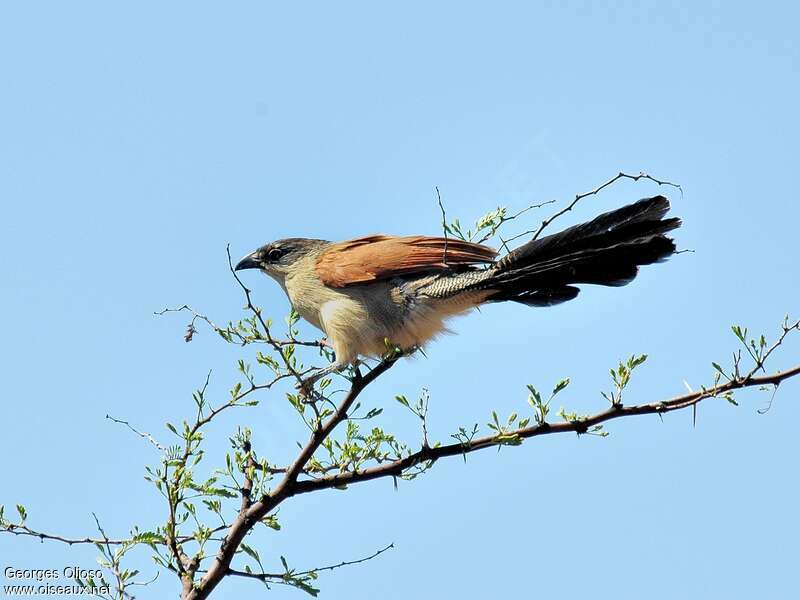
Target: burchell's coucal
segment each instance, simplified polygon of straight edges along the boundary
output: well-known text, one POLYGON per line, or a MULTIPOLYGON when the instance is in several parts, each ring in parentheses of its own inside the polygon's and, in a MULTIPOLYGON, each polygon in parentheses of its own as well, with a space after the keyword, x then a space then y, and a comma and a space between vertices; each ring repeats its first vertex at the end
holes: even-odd
POLYGON ((387 341, 405 351, 420 347, 446 329, 445 320, 487 302, 513 301, 532 306, 549 306, 573 299, 580 293, 576 284, 624 286, 635 278, 639 266, 662 261, 675 252, 674 242, 664 234, 680 226, 680 218, 665 218, 670 203, 664 196, 647 198, 599 216, 590 221, 526 243, 497 260, 497 251, 487 246, 444 237, 375 235, 339 242, 292 237, 266 244, 239 261, 235 270, 257 268, 279 282, 299 315, 326 333, 335 351, 336 363, 314 375, 313 380, 340 369, 361 357, 385 354, 387 341))

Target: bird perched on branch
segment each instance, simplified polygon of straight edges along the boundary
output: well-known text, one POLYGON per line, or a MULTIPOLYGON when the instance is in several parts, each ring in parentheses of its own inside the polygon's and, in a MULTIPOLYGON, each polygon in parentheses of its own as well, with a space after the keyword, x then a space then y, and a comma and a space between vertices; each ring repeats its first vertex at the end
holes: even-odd
POLYGON ((299 315, 326 334, 335 351, 335 363, 311 376, 309 383, 357 361, 359 357, 380 356, 386 352, 388 342, 406 352, 419 347, 447 330, 445 320, 488 302, 512 301, 531 306, 550 306, 574 299, 580 291, 576 284, 624 286, 635 278, 639 266, 662 261, 675 252, 675 243, 664 234, 680 226, 680 218, 665 218, 670 203, 664 196, 644 199, 546 237, 531 240, 498 259, 497 251, 484 245, 444 237, 372 235, 341 242, 289 237, 264 245, 242 259, 234 269, 258 269, 278 281, 299 315))

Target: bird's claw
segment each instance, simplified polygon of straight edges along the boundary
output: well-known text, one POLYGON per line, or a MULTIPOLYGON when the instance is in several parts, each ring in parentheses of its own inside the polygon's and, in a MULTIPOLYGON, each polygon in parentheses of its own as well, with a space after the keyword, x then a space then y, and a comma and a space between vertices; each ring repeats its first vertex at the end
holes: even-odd
POLYGON ((296 382, 294 386, 301 396, 307 398, 313 393, 314 385, 314 381, 309 379, 301 379, 296 382))

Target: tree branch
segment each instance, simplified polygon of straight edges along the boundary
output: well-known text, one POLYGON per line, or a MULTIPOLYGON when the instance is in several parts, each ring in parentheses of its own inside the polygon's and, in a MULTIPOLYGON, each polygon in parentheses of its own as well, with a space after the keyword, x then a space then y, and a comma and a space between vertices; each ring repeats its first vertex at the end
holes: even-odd
MULTIPOLYGON (((175 308, 165 308, 160 311, 152 313, 157 316, 162 316, 168 313, 183 312, 188 312, 192 315, 192 319, 187 327, 187 333, 185 337, 187 342, 191 341, 196 331, 194 324, 197 320, 201 320, 208 324, 214 332, 219 333, 227 330, 219 326, 207 316, 197 311, 188 305, 185 304, 175 308)), ((295 346, 323 347, 327 344, 320 340, 275 339, 271 337, 267 339, 247 339, 235 332, 231 332, 237 335, 239 341, 239 345, 244 345, 257 342, 270 344, 278 347, 294 345, 295 346)), ((229 262, 231 257, 228 253, 229 262)))
MULTIPOLYGON (((622 392, 633 368, 647 357, 634 357, 613 376, 617 391, 610 394, 611 407, 586 417, 560 412, 563 422, 551 423, 546 421, 550 401, 570 380, 560 382, 546 403, 531 385, 536 423, 528 427, 529 417, 516 422, 516 413, 502 426, 494 413, 494 434, 475 438, 478 428, 452 436, 458 443, 429 446, 426 421, 427 395, 415 408, 404 402, 422 421, 422 445, 416 452, 375 426, 370 434, 360 434, 357 421, 377 416, 382 409, 374 408, 361 417, 357 400, 364 389, 393 366, 403 354, 395 350, 364 375, 356 369, 342 400, 337 404, 331 399, 336 392, 325 392, 329 379, 310 391, 310 398, 286 394, 310 431, 310 437, 289 466, 274 467, 257 456, 251 445, 249 428, 232 438, 235 461, 227 454, 226 484, 216 485, 216 474, 203 483, 194 479, 192 471, 202 458, 202 428, 229 406, 254 406, 258 401, 245 397, 290 378, 303 387, 304 378, 314 367, 306 369, 295 354, 295 346, 319 347, 320 356, 331 359, 322 342, 295 340, 297 312, 290 313, 288 334, 277 339, 271 334, 272 320, 264 318, 233 266, 229 245, 227 255, 230 272, 245 294, 248 316, 223 328, 187 305, 155 313, 186 312, 192 315, 185 337, 187 343, 194 337, 196 320, 204 321, 227 342, 244 346, 253 343, 266 344, 279 360, 257 353, 257 361, 272 370, 271 378, 259 384, 243 359, 238 368, 250 384, 236 383, 229 398, 214 408, 204 397, 210 378, 195 394, 197 413, 194 422, 184 421, 182 434, 170 423, 166 424, 184 443, 166 448, 148 433, 134 428, 130 423, 107 415, 108 419, 125 426, 162 452, 162 468, 148 477, 169 502, 166 525, 151 532, 132 531, 129 539, 110 540, 97 522, 102 538, 71 538, 39 532, 27 527, 24 507, 18 505, 20 523, 9 523, 0 506, 0 532, 76 544, 94 543, 108 559, 108 566, 117 579, 117 591, 124 596, 130 574, 118 566, 123 553, 137 544, 145 544, 154 549, 156 562, 180 576, 183 600, 205 600, 227 575, 298 587, 316 594, 309 583, 317 573, 371 560, 394 546, 390 545, 364 558, 301 571, 291 570, 283 559, 284 573, 265 573, 257 553, 242 542, 259 522, 278 530, 276 507, 293 496, 388 477, 413 477, 439 459, 503 445, 517 445, 534 436, 571 432, 582 434, 596 432, 604 422, 628 416, 665 413, 695 407, 706 399, 720 396, 734 403, 733 390, 768 385, 778 386, 782 381, 800 375, 800 365, 766 375, 765 362, 791 331, 800 329, 800 321, 790 325, 786 318, 780 338, 769 348, 764 337, 749 341, 746 328, 732 328, 756 366, 744 374, 740 373, 741 349, 735 355, 731 373, 712 363, 717 372, 713 387, 658 401, 627 406, 622 403, 622 392), (196 516, 193 499, 202 497, 207 509, 220 517, 222 525, 207 528, 196 516), (245 551, 259 563, 260 573, 236 570, 230 566, 239 551, 245 551), (238 505, 231 510, 232 521, 222 514, 218 497, 236 499, 238 505), (187 522, 190 514, 198 527, 193 535, 179 535, 179 528, 187 522), (215 553, 205 554, 204 545, 209 540, 220 543, 215 553), (348 429, 341 444, 334 430, 344 422, 348 429), (203 560, 211 560, 206 571, 199 568, 203 560), (331 460, 322 458, 323 450, 327 450, 331 460)), ((502 241, 504 243, 532 233, 535 241, 553 221, 570 211, 581 199, 597 194, 621 179, 644 180, 681 189, 679 185, 644 174, 632 175, 621 172, 593 190, 575 196, 571 203, 541 222, 539 227, 502 241)), ((498 233, 500 227, 533 209, 555 201, 530 206, 507 217, 505 208, 498 208, 480 219, 466 237, 483 243, 498 233)), ((450 230, 439 189, 435 188, 444 232, 465 240, 457 219, 450 230)), ((442 261, 447 261, 447 241, 442 261)))
POLYGON ((166 452, 166 448, 162 445, 150 434, 146 432, 140 431, 131 426, 129 422, 115 418, 106 413, 106 419, 110 420, 116 423, 124 425, 133 432, 139 436, 147 440, 157 449, 162 452, 166 452))
POLYGON ((577 194, 573 200, 565 207, 544 220, 537 230, 529 230, 504 240, 503 243, 506 244, 519 238, 534 232, 534 234, 530 241, 537 239, 545 229, 554 221, 573 209, 578 202, 583 199, 590 196, 596 195, 604 189, 612 185, 620 179, 629 179, 633 181, 638 181, 642 178, 653 182, 660 186, 664 185, 673 187, 679 190, 682 197, 683 193, 682 187, 678 184, 663 180, 656 179, 643 171, 636 175, 619 172, 618 174, 607 181, 588 192, 577 194))
MULTIPOLYGON (((298 577, 323 571, 334 570, 345 566, 349 566, 366 562, 373 559, 394 547, 392 543, 368 556, 359 559, 348 561, 342 561, 338 563, 321 567, 309 569, 297 572, 291 572, 292 577, 298 577)), ((287 573, 256 573, 229 569, 226 574, 249 578, 253 578, 263 581, 274 579, 284 580, 287 576, 287 573)))
POLYGON ((661 414, 691 407, 704 400, 733 390, 764 385, 779 385, 782 381, 800 375, 800 365, 766 376, 741 378, 712 388, 690 393, 664 400, 631 406, 615 405, 606 410, 584 418, 558 423, 543 423, 507 432, 501 436, 495 435, 478 438, 468 443, 456 443, 430 448, 424 448, 402 459, 362 470, 328 475, 316 479, 299 481, 293 490, 296 495, 387 477, 396 477, 402 475, 404 471, 420 463, 469 453, 479 450, 509 444, 509 440, 521 440, 538 436, 570 432, 585 434, 590 427, 615 419, 636 415, 661 414))
POLYGON ((398 353, 385 359, 365 375, 361 376, 358 371, 347 395, 327 421, 314 430, 309 440, 294 461, 287 469, 281 482, 269 493, 259 500, 241 511, 230 527, 211 566, 189 594, 184 596, 184 600, 201 600, 207 597, 225 576, 230 568, 231 561, 247 533, 285 499, 296 494, 296 489, 299 484, 297 479, 310 459, 323 442, 340 423, 347 418, 347 412, 361 392, 372 382, 392 367, 402 355, 398 353))
POLYGON ((130 543, 130 539, 116 539, 94 538, 87 537, 79 538, 70 538, 55 534, 46 533, 34 530, 25 525, 15 524, 3 524, 0 528, 0 533, 9 533, 18 536, 25 536, 38 538, 42 541, 47 540, 61 542, 68 545, 87 544, 121 545, 130 543))

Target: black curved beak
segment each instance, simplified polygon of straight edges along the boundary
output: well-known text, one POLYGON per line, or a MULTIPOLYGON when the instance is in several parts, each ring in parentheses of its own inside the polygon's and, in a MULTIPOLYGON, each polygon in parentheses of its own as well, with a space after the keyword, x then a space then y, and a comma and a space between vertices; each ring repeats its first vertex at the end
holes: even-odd
POLYGON ((248 269, 256 269, 260 268, 260 263, 255 257, 256 252, 246 256, 237 263, 234 270, 237 271, 248 269))

